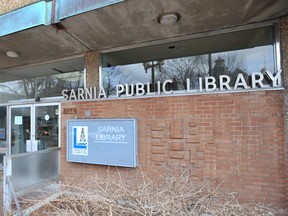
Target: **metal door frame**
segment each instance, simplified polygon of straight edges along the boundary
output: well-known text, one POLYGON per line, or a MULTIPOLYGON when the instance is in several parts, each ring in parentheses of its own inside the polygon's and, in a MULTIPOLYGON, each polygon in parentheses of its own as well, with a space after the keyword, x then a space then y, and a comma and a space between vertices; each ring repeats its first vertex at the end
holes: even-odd
MULTIPOLYGON (((58 182, 60 175, 60 158, 61 122, 61 102, 51 102, 49 103, 38 103, 40 104, 32 103, 26 103, 14 105, 9 103, 7 106, 7 124, 8 130, 7 139, 7 155, 4 160, 3 186, 3 206, 4 214, 8 216, 11 211, 12 207, 12 198, 16 205, 18 213, 21 215, 22 211, 18 201, 18 194, 25 193, 25 189, 32 187, 36 184, 40 184, 45 181, 54 179, 55 182, 58 182), (11 113, 11 109, 13 108, 30 107, 31 121, 32 121, 30 127, 34 127, 33 130, 35 136, 35 119, 36 115, 35 110, 36 107, 47 106, 54 106, 57 105, 59 110, 58 117, 58 147, 32 152, 26 153, 22 153, 11 155, 11 128, 12 124, 11 113), (39 166, 43 166, 43 162, 42 158, 44 157, 46 162, 47 159, 53 162, 48 164, 49 169, 47 170, 52 170, 47 177, 43 177, 35 182, 20 186, 16 187, 17 190, 15 192, 15 187, 13 184, 13 161, 18 160, 24 158, 29 158, 28 160, 29 162, 31 157, 33 161, 40 158, 42 162, 39 166)), ((44 161, 45 166, 47 165, 44 161)), ((31 132, 32 135, 32 129, 31 132)))
POLYGON ((12 123, 11 114, 11 109, 15 108, 30 107, 30 117, 31 121, 30 130, 30 137, 35 139, 36 125, 35 126, 36 115, 36 111, 35 113, 36 107, 50 106, 54 106, 57 105, 59 110, 58 125, 58 144, 57 148, 60 147, 61 129, 60 131, 61 125, 61 114, 60 110, 61 104, 56 102, 50 103, 39 103, 41 104, 36 103, 12 105, 13 104, 8 104, 7 114, 8 118, 7 119, 8 123, 7 128, 8 126, 8 132, 7 136, 8 142, 7 141, 8 146, 6 147, 8 147, 7 151, 6 151, 8 155, 11 155, 12 144, 11 141, 11 129, 12 123))

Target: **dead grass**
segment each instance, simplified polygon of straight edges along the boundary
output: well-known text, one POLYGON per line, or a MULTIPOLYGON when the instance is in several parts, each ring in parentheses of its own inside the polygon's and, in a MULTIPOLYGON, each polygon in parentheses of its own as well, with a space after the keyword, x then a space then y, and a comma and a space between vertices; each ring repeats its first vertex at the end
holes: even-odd
POLYGON ((39 195, 27 197, 21 200, 22 206, 30 207, 26 213, 32 216, 41 215, 58 216, 73 215, 81 216, 92 215, 102 216, 107 215, 144 216, 156 216, 160 215, 171 216, 198 215, 202 216, 241 215, 245 216, 266 215, 288 215, 284 211, 268 205, 260 204, 239 204, 235 195, 237 193, 228 193, 220 192, 219 188, 221 185, 214 186, 208 182, 204 181, 196 183, 184 172, 178 175, 175 174, 165 175, 158 178, 150 178, 140 171, 123 176, 118 172, 114 174, 109 173, 105 176, 101 177, 97 177, 81 183, 76 183, 71 181, 61 182, 61 192, 53 198, 39 205, 42 199, 47 198, 47 192, 33 191, 39 195), (35 204, 39 204, 38 208, 35 208, 35 204))

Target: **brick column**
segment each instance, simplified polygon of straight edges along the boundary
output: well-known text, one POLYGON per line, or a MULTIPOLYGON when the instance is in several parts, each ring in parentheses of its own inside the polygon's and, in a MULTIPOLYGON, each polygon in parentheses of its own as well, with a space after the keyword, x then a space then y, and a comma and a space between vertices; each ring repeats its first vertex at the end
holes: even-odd
POLYGON ((100 53, 96 51, 92 51, 94 52, 87 52, 85 56, 86 75, 86 87, 95 87, 99 88, 99 69, 101 57, 100 59, 100 53))
POLYGON ((284 76, 283 79, 283 83, 286 89, 288 88, 288 16, 284 17, 283 16, 280 20, 280 26, 281 44, 281 58, 282 68, 284 76))
MULTIPOLYGON (((288 146, 288 142, 287 144, 288 138, 288 89, 287 91, 288 87, 288 16, 284 17, 283 16, 280 20, 280 32, 281 58, 281 63, 283 74, 283 84, 286 90, 285 91, 285 100, 286 120, 286 129, 285 127, 286 135, 286 159, 285 163, 286 167, 286 177, 288 176, 288 170, 287 166, 288 162, 288 150, 287 152, 288 146)), ((287 177, 286 179, 286 186, 287 184, 286 191, 286 200, 288 197, 288 184, 287 177)))

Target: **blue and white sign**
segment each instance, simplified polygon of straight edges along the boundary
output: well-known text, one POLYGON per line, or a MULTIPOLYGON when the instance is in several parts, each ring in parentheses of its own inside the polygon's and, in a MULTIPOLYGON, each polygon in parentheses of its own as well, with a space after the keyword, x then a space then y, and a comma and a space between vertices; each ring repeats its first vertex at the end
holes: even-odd
POLYGON ((86 126, 76 126, 72 128, 73 132, 73 141, 72 154, 75 155, 88 155, 88 127, 86 126))
POLYGON ((138 151, 137 146, 137 123, 136 119, 92 119, 74 120, 67 120, 67 161, 74 162, 97 164, 114 166, 135 167, 137 166, 137 155, 138 151))

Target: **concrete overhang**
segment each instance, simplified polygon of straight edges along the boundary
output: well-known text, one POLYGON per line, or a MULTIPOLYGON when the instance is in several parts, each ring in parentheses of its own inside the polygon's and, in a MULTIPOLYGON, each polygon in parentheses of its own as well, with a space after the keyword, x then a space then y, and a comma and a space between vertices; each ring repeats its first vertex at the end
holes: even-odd
MULTIPOLYGON (((92 1, 90 0, 66 0, 59 1, 41 1, 10 13, 20 12, 24 14, 25 8, 39 7, 41 12, 40 15, 35 12, 26 18, 36 22, 25 26, 25 23, 15 31, 8 31, 0 36, 0 72, 4 72, 11 69, 11 68, 28 65, 75 55, 81 55, 88 51, 98 50, 102 50, 162 40, 171 38, 177 40, 177 37, 185 36, 203 32, 248 24, 275 19, 288 14, 288 4, 287 0, 250 0, 246 1, 232 0, 221 0, 217 1, 205 0, 180 0, 176 1, 166 0, 105 0, 92 1), (166 26, 160 25, 157 21, 158 16, 168 12, 178 12, 181 16, 179 22, 170 26, 166 26), (18 58, 8 58, 5 52, 10 50, 16 51, 22 55, 18 58), (34 20, 35 16, 40 16, 42 17, 34 20)), ((8 21, 7 16, 5 23, 0 21, 0 30, 8 21)))

